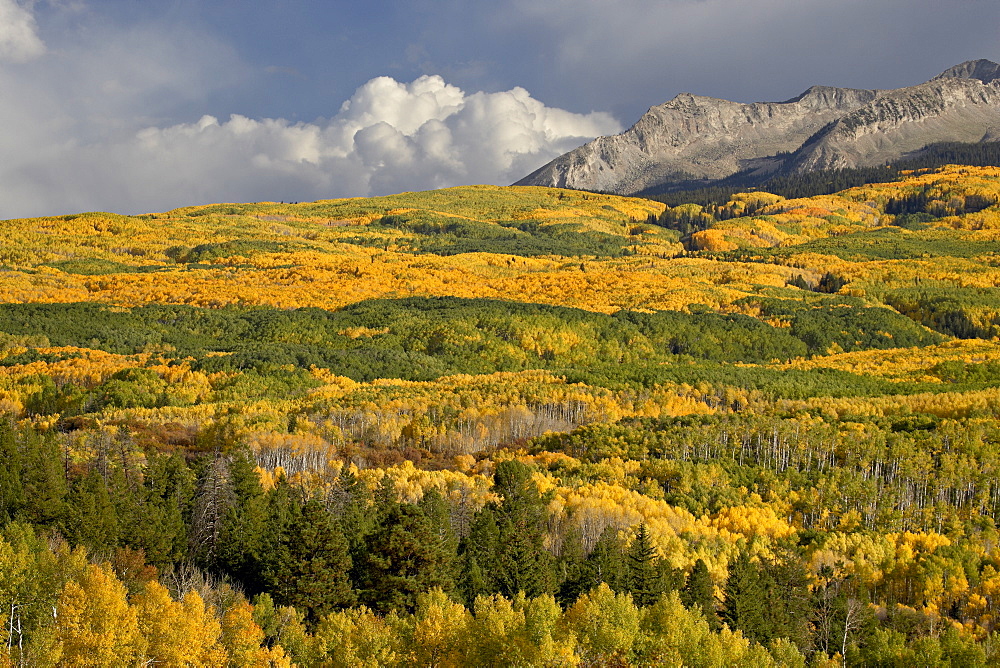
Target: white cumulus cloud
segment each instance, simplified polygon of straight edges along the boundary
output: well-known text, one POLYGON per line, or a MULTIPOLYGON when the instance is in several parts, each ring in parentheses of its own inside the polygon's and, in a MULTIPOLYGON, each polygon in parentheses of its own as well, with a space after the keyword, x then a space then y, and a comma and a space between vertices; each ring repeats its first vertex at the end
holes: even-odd
POLYGON ((131 141, 120 142, 114 149, 119 175, 134 182, 132 208, 167 206, 193 201, 302 200, 344 196, 373 195, 474 183, 509 184, 556 156, 597 135, 620 131, 619 123, 605 113, 576 114, 547 107, 521 88, 500 92, 467 94, 436 76, 424 76, 407 84, 382 76, 362 85, 331 119, 310 123, 292 123, 279 119, 253 120, 236 114, 223 122, 209 116, 191 124, 145 128, 131 141))
POLYGON ((25 62, 41 56, 45 51, 45 45, 38 35, 35 19, 29 8, 22 6, 15 0, 0 0, 0 62, 25 62))
POLYGON ((620 124, 606 112, 574 113, 545 105, 522 88, 491 92, 467 92, 434 74, 405 83, 386 76, 373 78, 356 89, 350 99, 331 106, 331 116, 308 122, 219 113, 225 92, 256 76, 231 47, 187 25, 158 21, 125 25, 110 23, 83 4, 47 2, 49 20, 48 47, 39 36, 34 3, 27 0, 0 0, 0 184, 0 219, 99 210, 136 214, 198 203, 276 200, 301 201, 348 196, 363 196, 477 183, 508 184, 595 136, 620 131, 620 124), (216 105, 206 114, 207 99, 216 105))
POLYGON ((594 136, 621 131, 618 122, 606 113, 579 114, 548 107, 521 88, 492 93, 467 93, 437 76, 423 76, 407 84, 382 76, 361 85, 330 119, 298 124, 281 119, 253 119, 237 114, 223 120, 208 115, 195 122, 142 128, 137 131, 104 134, 97 142, 64 141, 57 151, 32 153, 0 167, 0 175, 20 193, 21 201, 8 204, 9 216, 99 209, 133 213, 207 202, 280 200, 300 201, 347 196, 364 196, 476 183, 508 184, 594 136))

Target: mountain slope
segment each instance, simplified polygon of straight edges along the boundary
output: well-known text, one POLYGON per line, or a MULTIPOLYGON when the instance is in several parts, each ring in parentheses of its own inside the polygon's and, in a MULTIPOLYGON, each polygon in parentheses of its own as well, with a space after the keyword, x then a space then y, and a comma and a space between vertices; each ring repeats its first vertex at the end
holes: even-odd
POLYGON ((985 83, 989 83, 1000 79, 1000 64, 984 59, 979 59, 966 62, 950 68, 933 79, 934 80, 945 78, 967 78, 980 80, 985 83))
POLYGON ((745 104, 684 93, 650 110, 631 128, 616 136, 598 138, 558 158, 517 183, 605 191, 627 195, 690 180, 717 180, 746 169, 762 178, 775 174, 874 165, 913 154, 929 144, 945 141, 978 142, 1000 139, 1000 65, 984 59, 955 66, 925 84, 888 91, 851 89, 816 86, 786 102, 745 104))

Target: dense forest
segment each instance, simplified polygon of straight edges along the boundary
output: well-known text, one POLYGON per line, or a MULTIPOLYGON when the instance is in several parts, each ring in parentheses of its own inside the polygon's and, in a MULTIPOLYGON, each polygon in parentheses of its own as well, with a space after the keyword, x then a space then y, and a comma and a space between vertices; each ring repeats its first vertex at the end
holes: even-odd
POLYGON ((792 192, 730 192, 720 199, 669 203, 556 189, 475 187, 301 204, 220 204, 131 217, 98 213, 4 222, 0 235, 0 516, 0 666, 659 666, 987 666, 1000 656, 1000 168, 952 165, 911 171, 808 197, 792 192))

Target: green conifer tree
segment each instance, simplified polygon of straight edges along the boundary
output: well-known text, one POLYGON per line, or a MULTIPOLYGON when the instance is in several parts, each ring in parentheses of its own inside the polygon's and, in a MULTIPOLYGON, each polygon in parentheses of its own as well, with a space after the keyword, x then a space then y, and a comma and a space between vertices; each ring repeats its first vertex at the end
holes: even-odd
POLYGON ((163 540, 163 554, 158 554, 156 550, 147 550, 147 558, 152 565, 165 566, 169 563, 181 561, 187 554, 188 523, 190 522, 195 486, 195 476, 180 454, 154 456, 150 459, 143 478, 143 483, 147 491, 145 507, 150 514, 155 517, 163 540))
POLYGON ((9 421, 0 419, 0 460, 3 464, 0 468, 0 524, 5 524, 13 519, 18 514, 25 502, 22 478, 22 457, 13 426, 9 421))
POLYGON ((571 605, 583 591, 580 589, 585 570, 586 554, 580 529, 574 525, 564 532, 560 553, 556 562, 556 574, 559 585, 556 596, 559 603, 564 607, 571 605))
POLYGON ((661 570, 660 560, 645 525, 641 523, 629 548, 626 559, 627 572, 626 579, 626 590, 632 594, 634 602, 642 608, 655 602, 664 590, 664 585, 661 570))
POLYGON ((75 481, 68 500, 68 520, 64 529, 67 537, 71 543, 85 545, 93 551, 110 550, 118 545, 119 533, 119 519, 105 480, 97 471, 93 470, 86 475, 75 481))
MULTIPOLYGON (((357 569, 364 561, 366 547, 365 540, 377 524, 378 516, 374 496, 358 479, 349 467, 344 467, 335 483, 327 496, 327 502, 332 513, 336 517, 347 542, 352 561, 357 569)), ((356 572, 352 572, 351 576, 353 581, 357 582, 361 576, 356 572)))
POLYGON ((623 591, 627 585, 626 581, 627 573, 625 554, 625 545, 618 535, 618 530, 610 525, 604 529, 584 563, 579 593, 584 593, 603 583, 607 584, 611 589, 617 592, 623 591))
POLYGON ((281 605, 291 605, 304 611, 308 622, 313 625, 324 615, 355 603, 355 594, 348 576, 352 564, 346 541, 337 523, 318 500, 313 499, 306 502, 299 513, 287 525, 271 556, 266 581, 274 600, 281 605))
POLYGON ((361 601, 382 615, 393 610, 411 612, 415 609, 418 595, 437 587, 448 593, 455 587, 451 574, 451 557, 434 534, 432 524, 417 505, 399 504, 390 509, 378 527, 366 540, 367 550, 365 562, 359 568, 360 577, 361 601))
POLYGON ((707 566, 702 559, 698 559, 695 563, 680 594, 682 603, 687 607, 701 613, 708 622, 713 632, 721 627, 716 608, 714 588, 707 566))
POLYGON ((731 563, 725 589, 722 619, 731 629, 741 631, 750 639, 766 644, 772 637, 766 603, 766 592, 760 567, 751 561, 747 552, 743 551, 735 561, 731 563))
POLYGON ((66 502, 69 491, 66 462, 63 451, 51 434, 38 434, 32 430, 18 431, 17 438, 20 442, 22 456, 21 461, 23 497, 24 503, 20 510, 18 519, 42 526, 56 526, 70 523, 67 517, 68 507, 66 502))
POLYGON ((496 489, 504 497, 496 512, 499 533, 494 574, 498 592, 510 597, 520 592, 530 597, 553 592, 555 588, 555 580, 552 556, 544 546, 547 515, 546 505, 530 478, 530 468, 514 459, 498 463, 494 476, 496 489))
POLYGON ((246 452, 238 452, 231 457, 229 467, 229 484, 232 491, 232 502, 223 515, 219 532, 219 542, 216 553, 216 564, 217 568, 242 584, 245 590, 251 594, 260 593, 264 585, 261 576, 265 561, 265 548, 267 513, 266 499, 255 464, 246 452))
POLYGON ((809 588, 810 580, 801 556, 793 549, 780 550, 779 559, 765 563, 763 580, 771 638, 788 638, 803 652, 812 648, 813 640, 809 622, 814 612, 812 595, 809 588))
POLYGON ((499 531, 493 506, 489 505, 479 511, 474 519, 468 536, 461 541, 459 549, 460 561, 458 589, 467 606, 471 607, 478 596, 495 593, 497 589, 495 578, 495 561, 499 546, 499 531))
POLYGON ((458 575, 458 540, 452 528, 451 509, 448 502, 437 489, 427 490, 417 505, 430 523, 433 539, 437 542, 438 546, 447 557, 450 579, 455 583, 458 575))

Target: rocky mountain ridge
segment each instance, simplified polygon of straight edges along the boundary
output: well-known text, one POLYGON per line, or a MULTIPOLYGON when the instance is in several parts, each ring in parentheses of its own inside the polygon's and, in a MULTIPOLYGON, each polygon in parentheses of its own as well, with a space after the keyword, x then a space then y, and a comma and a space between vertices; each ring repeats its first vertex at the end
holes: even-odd
POLYGON ((630 128, 619 135, 600 137, 558 158, 515 184, 596 190, 631 195, 693 182, 708 184, 742 171, 764 180, 772 175, 828 169, 871 166, 918 154, 923 147, 938 142, 976 142, 1000 140, 1000 64, 979 59, 954 66, 924 84, 892 90, 872 90, 814 86, 795 98, 783 102, 741 103, 684 93, 661 105, 654 106, 630 128))

